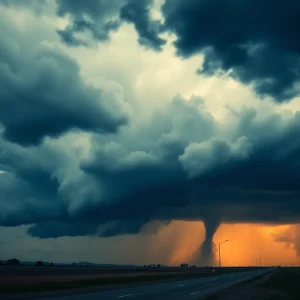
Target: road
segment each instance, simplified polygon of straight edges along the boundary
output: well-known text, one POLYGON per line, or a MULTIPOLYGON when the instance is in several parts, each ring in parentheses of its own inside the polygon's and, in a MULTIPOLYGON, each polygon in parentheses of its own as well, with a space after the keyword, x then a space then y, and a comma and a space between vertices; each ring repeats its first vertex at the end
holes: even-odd
POLYGON ((188 300, 199 299, 200 297, 208 295, 223 288, 225 288, 248 279, 264 274, 270 271, 269 267, 268 269, 234 273, 203 278, 180 280, 170 282, 151 284, 140 286, 108 290, 98 292, 63 296, 47 298, 41 298, 39 299, 58 300, 78 300, 82 299, 87 300, 108 300, 115 299, 126 300, 137 299, 148 300, 153 299, 158 300, 162 299, 165 300, 170 299, 175 300, 190 299, 188 300))

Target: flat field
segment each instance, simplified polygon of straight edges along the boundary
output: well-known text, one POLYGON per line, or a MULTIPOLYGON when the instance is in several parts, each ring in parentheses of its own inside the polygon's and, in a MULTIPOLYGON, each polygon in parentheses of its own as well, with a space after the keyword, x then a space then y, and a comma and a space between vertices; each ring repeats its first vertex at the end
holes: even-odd
POLYGON ((60 290, 82 288, 92 287, 107 288, 117 287, 126 284, 139 284, 168 280, 172 280, 216 275, 242 271, 249 271, 251 268, 198 268, 190 268, 184 269, 173 267, 169 267, 157 269, 150 269, 138 267, 136 268, 117 268, 77 267, 44 267, 26 266, 12 267, 2 266, 0 269, 0 293, 7 294, 60 290))

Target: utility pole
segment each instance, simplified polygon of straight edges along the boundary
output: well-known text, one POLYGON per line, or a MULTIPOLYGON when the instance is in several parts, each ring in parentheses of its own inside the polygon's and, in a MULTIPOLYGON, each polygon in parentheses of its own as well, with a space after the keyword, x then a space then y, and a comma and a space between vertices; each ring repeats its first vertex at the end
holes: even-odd
POLYGON ((221 244, 229 241, 230 240, 226 240, 224 241, 219 243, 219 267, 221 267, 221 244))

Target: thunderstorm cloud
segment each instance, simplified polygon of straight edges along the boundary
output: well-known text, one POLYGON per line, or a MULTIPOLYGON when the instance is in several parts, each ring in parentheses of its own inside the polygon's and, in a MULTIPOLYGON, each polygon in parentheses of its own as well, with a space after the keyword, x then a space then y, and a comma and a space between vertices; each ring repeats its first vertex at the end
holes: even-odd
MULTIPOLYGON (((172 220, 203 220, 206 227, 206 239, 202 250, 211 256, 213 235, 221 223, 250 222, 279 224, 300 222, 300 114, 298 109, 300 69, 300 44, 298 36, 300 5, 298 1, 271 1, 177 0, 155 1, 148 0, 32 1, 2 1, 0 9, 0 226, 15 226, 28 225, 28 234, 42 239, 66 236, 92 236, 106 237, 139 233, 145 225, 157 220, 160 227, 172 220), (228 92, 238 86, 236 94, 226 98, 225 88, 217 91, 219 98, 210 99, 203 93, 194 92, 191 79, 183 77, 174 84, 184 65, 192 63, 190 76, 196 76, 195 82, 204 82, 209 77, 230 83, 228 92), (151 74, 152 60, 162 56, 171 48, 170 65, 165 57, 157 68, 167 65, 166 70, 151 74), (163 90, 170 79, 170 92, 154 93, 156 86, 150 87, 152 80, 163 90), (221 105, 223 110, 221 118, 217 112, 221 105), (198 62, 193 63, 194 58, 201 56, 198 62)), ((274 238, 289 245, 290 237, 286 234, 274 238)))

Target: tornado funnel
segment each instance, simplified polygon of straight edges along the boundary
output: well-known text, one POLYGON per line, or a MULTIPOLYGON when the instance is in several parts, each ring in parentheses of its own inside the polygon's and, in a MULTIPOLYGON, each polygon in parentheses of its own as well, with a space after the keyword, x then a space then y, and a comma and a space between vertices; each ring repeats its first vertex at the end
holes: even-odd
POLYGON ((213 239, 214 235, 218 228, 220 224, 220 220, 215 218, 210 218, 212 219, 204 219, 203 221, 205 229, 205 238, 200 248, 200 250, 198 254, 197 255, 196 261, 197 265, 202 266, 212 266, 216 264, 215 253, 215 247, 213 241, 213 239))

